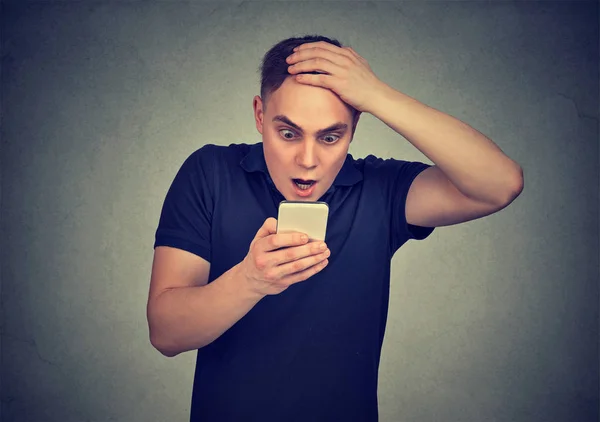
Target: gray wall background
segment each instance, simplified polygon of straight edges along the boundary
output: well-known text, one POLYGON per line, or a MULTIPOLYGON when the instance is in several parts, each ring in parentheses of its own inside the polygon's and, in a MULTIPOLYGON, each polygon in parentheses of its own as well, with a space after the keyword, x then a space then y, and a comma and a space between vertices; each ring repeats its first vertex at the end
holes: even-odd
MULTIPOLYGON (((525 191, 509 208, 484 219, 436 230, 427 241, 407 243, 393 258, 391 306, 380 371, 380 421, 508 421, 585 422, 598 420, 598 198, 598 4, 593 2, 236 2, 42 2, 4 3, 2 13, 1 279, 2 297, 2 363, 1 416, 3 421, 188 421, 195 352, 166 359, 150 346, 145 315, 154 235, 164 195, 183 160, 201 145, 260 142, 252 117, 252 99, 259 89, 257 67, 264 52, 282 38, 314 32, 336 37, 365 57, 381 80, 423 102, 466 121, 490 137, 525 169, 525 191)), ((429 162, 419 151, 373 116, 363 115, 350 151, 357 158, 368 154, 429 162)))

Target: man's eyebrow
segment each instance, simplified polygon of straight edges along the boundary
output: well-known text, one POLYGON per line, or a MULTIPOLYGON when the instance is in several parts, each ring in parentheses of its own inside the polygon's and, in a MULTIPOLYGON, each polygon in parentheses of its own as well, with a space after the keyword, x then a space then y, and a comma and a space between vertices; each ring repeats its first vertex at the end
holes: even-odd
MULTIPOLYGON (((326 128, 317 131, 317 135, 321 135, 330 132, 338 130, 345 130, 349 127, 347 124, 340 122, 333 124, 326 128)), ((298 125, 291 121, 287 116, 283 115, 276 115, 272 120, 273 122, 278 121, 282 122, 294 128, 299 132, 304 133, 303 129, 298 125)))

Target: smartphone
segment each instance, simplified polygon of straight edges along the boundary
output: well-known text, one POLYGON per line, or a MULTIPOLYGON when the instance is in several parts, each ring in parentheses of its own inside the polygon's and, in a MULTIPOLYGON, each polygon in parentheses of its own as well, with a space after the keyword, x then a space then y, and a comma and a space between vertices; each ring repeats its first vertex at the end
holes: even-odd
POLYGON ((310 241, 323 241, 325 240, 329 208, 327 203, 323 202, 313 202, 291 201, 284 200, 280 202, 278 209, 277 233, 299 232, 307 234, 310 241))

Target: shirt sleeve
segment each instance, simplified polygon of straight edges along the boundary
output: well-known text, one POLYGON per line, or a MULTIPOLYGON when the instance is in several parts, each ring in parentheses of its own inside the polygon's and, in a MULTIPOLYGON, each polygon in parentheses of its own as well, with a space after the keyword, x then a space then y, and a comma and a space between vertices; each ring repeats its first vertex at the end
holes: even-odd
POLYGON ((406 201, 409 189, 415 178, 424 170, 432 166, 421 162, 390 159, 380 159, 372 156, 368 159, 376 169, 377 177, 386 197, 386 202, 390 208, 390 246, 392 255, 407 241, 412 239, 417 240, 422 240, 428 237, 433 231, 434 227, 423 227, 410 224, 406 221, 406 201))
POLYGON ((415 178, 424 170, 432 166, 419 162, 411 162, 391 159, 390 164, 393 169, 391 187, 392 220, 391 224, 392 230, 392 245, 393 251, 396 251, 402 244, 408 240, 423 240, 429 236, 433 231, 434 227, 425 227, 409 224, 406 220, 406 201, 409 190, 415 178))
POLYGON ((211 225, 214 199, 210 188, 214 185, 213 180, 212 161, 209 155, 210 151, 206 146, 196 151, 186 159, 177 173, 165 197, 155 237, 154 247, 161 246, 168 246, 181 249, 195 254, 211 262, 211 225))

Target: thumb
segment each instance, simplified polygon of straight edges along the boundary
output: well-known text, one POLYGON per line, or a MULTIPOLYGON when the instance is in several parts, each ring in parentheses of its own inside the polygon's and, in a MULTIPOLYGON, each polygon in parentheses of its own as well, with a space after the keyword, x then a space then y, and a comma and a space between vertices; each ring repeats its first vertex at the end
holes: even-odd
POLYGON ((257 240, 268 236, 277 232, 277 219, 276 219, 272 217, 268 217, 258 231, 255 236, 255 240, 257 240))

